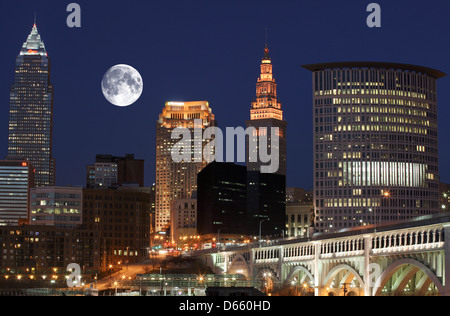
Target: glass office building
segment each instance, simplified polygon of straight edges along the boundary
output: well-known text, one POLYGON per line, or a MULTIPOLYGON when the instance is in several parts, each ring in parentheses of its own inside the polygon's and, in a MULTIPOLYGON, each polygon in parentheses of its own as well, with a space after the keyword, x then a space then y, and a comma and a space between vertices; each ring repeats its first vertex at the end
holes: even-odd
POLYGON ((315 219, 316 232, 331 232, 345 228, 370 225, 377 225, 388 222, 403 221, 415 217, 438 212, 439 186, 437 100, 437 80, 446 75, 434 69, 417 66, 401 64, 372 62, 344 62, 309 65, 303 67, 313 72, 314 140, 314 181, 315 219))
POLYGON ((20 220, 24 221, 28 221, 30 202, 30 188, 33 187, 34 177, 34 171, 32 166, 26 161, 3 160, 5 161, 0 161, 0 226, 14 225, 18 225, 20 220))

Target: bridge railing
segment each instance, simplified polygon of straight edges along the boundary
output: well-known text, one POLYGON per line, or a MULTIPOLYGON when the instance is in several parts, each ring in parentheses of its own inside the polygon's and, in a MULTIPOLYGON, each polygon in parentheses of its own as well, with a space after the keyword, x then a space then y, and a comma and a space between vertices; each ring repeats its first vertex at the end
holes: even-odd
POLYGON ((365 248, 364 237, 359 238, 355 238, 340 240, 328 241, 324 241, 321 245, 321 249, 320 254, 322 258, 341 257, 356 256, 363 255, 365 248))
POLYGON ((385 233, 381 235, 372 238, 372 252, 376 254, 390 252, 415 251, 420 251, 434 249, 444 248, 445 238, 444 228, 438 226, 437 228, 421 229, 410 231, 402 231, 385 233))

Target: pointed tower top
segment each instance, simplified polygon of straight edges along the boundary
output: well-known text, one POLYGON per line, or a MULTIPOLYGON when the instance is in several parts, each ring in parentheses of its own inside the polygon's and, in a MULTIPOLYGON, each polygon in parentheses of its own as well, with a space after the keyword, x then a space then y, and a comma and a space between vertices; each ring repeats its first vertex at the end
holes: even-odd
POLYGON ((37 21, 36 23, 37 19, 37 16, 35 12, 34 21, 34 26, 32 27, 37 27, 37 21))
POLYGON ((44 42, 42 40, 37 28, 36 22, 36 18, 35 16, 35 21, 31 32, 26 41, 23 45, 21 50, 20 55, 36 55, 47 56, 47 54, 44 42))

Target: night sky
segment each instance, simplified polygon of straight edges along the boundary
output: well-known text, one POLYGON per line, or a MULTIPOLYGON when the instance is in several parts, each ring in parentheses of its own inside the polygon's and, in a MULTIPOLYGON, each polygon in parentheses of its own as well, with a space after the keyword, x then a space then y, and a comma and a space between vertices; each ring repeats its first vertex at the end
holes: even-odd
MULTIPOLYGON (((117 1, 95 0, 85 1, 23 0, 19 1, 0 1, 0 40, 0 159, 7 155, 9 92, 14 76, 15 59, 32 28, 35 12, 39 31, 45 43, 52 65, 51 82, 54 86, 54 152, 58 185, 85 185, 86 165, 94 162, 96 154, 124 155, 129 152, 146 161, 146 185, 150 186, 155 181, 155 123, 166 101, 209 101, 220 127, 245 126, 254 97, 265 40, 265 27, 269 30, 269 44, 279 96, 288 124, 288 186, 309 188, 313 187, 312 120, 312 75, 300 65, 339 61, 380 61, 413 64, 434 68, 450 74, 450 1, 378 0, 382 10, 382 27, 376 29, 366 26, 366 6, 373 1, 297 0, 253 0, 227 1, 213 0, 169 1, 137 0, 117 1), (140 72, 144 81, 144 93, 138 102, 127 108, 114 107, 103 96, 100 83, 105 72, 115 64, 129 64, 140 72), (66 6, 74 1, 81 6, 82 27, 70 29, 66 24, 66 6)), ((450 138, 450 123, 450 77, 439 80, 438 89, 441 182, 450 182, 450 138)))

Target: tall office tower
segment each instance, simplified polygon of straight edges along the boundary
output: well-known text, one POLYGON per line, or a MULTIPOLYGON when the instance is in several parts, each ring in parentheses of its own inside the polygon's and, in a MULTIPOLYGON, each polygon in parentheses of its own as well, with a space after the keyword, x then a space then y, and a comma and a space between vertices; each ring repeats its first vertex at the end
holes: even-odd
POLYGON ((19 221, 27 221, 29 216, 30 204, 30 188, 32 188, 34 184, 34 168, 26 161, 5 160, 0 162, 0 226, 15 225, 19 224, 19 221))
POLYGON ((314 138, 314 171, 315 217, 316 232, 332 232, 343 228, 405 220, 418 216, 432 214, 438 211, 439 190, 437 97, 437 79, 446 76, 442 72, 424 67, 401 64, 373 62, 345 62, 308 65, 303 67, 313 72, 314 138))
POLYGON ((15 79, 10 92, 9 135, 8 156, 27 160, 36 168, 35 181, 35 186, 53 186, 55 182, 55 161, 52 155, 53 107, 53 87, 50 83, 50 63, 45 46, 38 32, 36 25, 34 25, 16 60, 15 73, 15 79))
MULTIPOLYGON (((251 119, 246 122, 247 127, 254 127, 257 131, 257 135, 267 135, 268 139, 267 144, 269 148, 264 149, 263 153, 265 152, 270 153, 274 146, 272 142, 271 135, 272 128, 279 128, 279 133, 276 135, 279 136, 279 167, 276 173, 282 175, 286 176, 287 172, 286 157, 286 141, 287 123, 283 119, 283 113, 281 103, 278 102, 277 93, 277 84, 273 76, 273 67, 268 48, 266 44, 261 65, 261 74, 257 82, 256 97, 251 107, 251 119)), ((261 166, 271 165, 268 163, 263 163, 260 159, 261 145, 258 141, 256 148, 258 160, 252 162, 250 159, 252 147, 247 143, 247 167, 249 171, 261 171, 261 166)))
POLYGON ((196 144, 202 144, 201 152, 206 143, 203 139, 203 131, 209 127, 215 126, 215 117, 207 101, 198 101, 196 102, 167 102, 157 123, 156 140, 156 201, 155 220, 156 232, 162 232, 170 226, 170 218, 171 206, 174 201, 178 199, 188 199, 192 198, 193 193, 197 191, 197 175, 207 164, 205 160, 200 161, 196 161, 195 157, 202 154, 196 144), (189 129, 191 136, 191 149, 192 159, 189 161, 175 162, 172 158, 172 149, 180 140, 180 138, 172 139, 172 131, 178 127, 183 127, 189 129))

